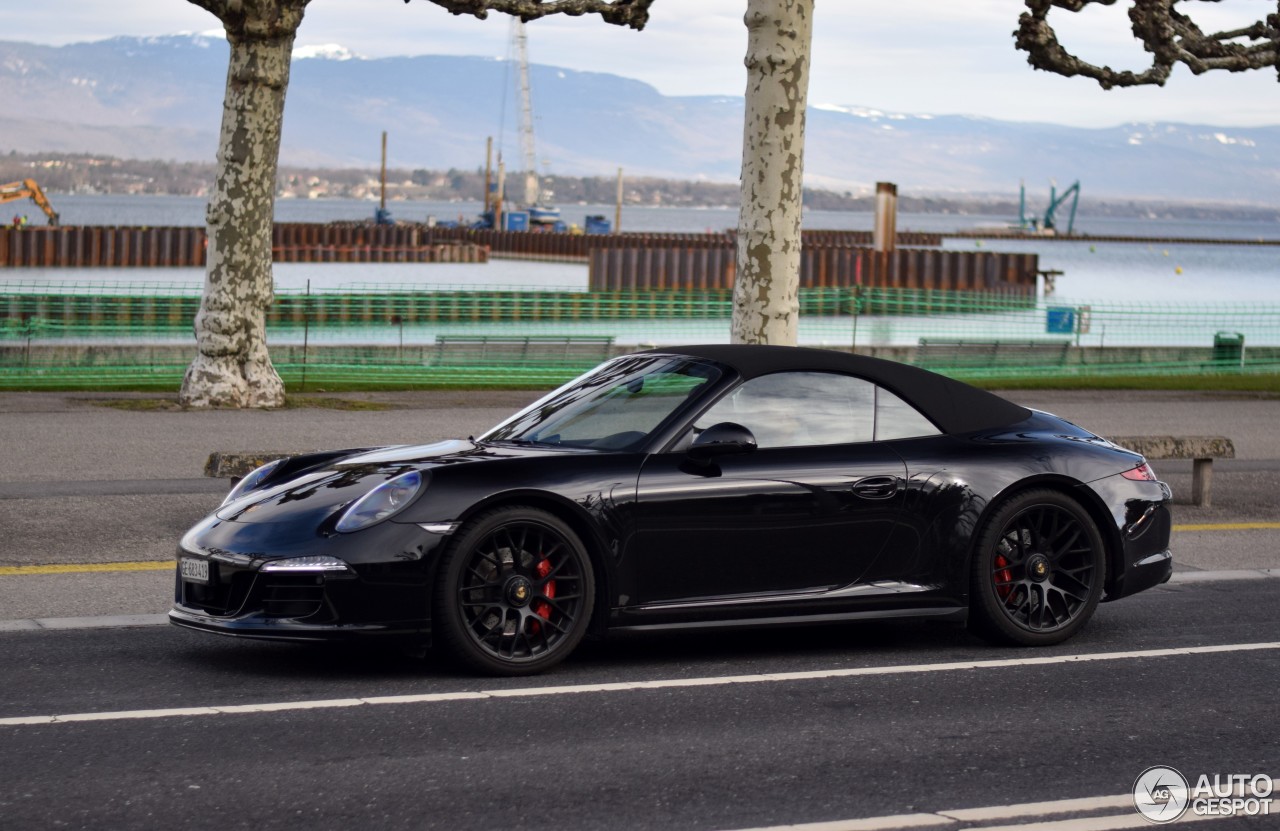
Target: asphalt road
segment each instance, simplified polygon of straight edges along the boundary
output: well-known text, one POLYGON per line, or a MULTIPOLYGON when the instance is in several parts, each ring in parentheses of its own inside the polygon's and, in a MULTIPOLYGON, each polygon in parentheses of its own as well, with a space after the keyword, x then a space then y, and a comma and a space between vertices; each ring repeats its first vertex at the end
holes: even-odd
MULTIPOLYGON (((1082 817, 1089 823, 1059 830, 1115 828, 1140 818, 1122 801, 1142 769, 1167 763, 1189 774, 1280 773, 1274 697, 1280 670, 1280 578, 1198 580, 1221 570, 1280 569, 1280 528, 1225 529, 1221 526, 1280 522, 1280 399, 1157 393, 1028 393, 1009 396, 1109 435, 1220 434, 1234 438, 1240 459, 1215 465, 1215 505, 1205 510, 1189 505, 1190 463, 1156 464, 1177 497, 1177 582, 1101 608, 1087 629, 1066 645, 1048 650, 996 650, 955 628, 915 623, 868 624, 721 635, 643 636, 590 644, 550 676, 518 680, 476 679, 437 662, 385 650, 300 647, 233 641, 156 624, 117 629, 80 616, 156 614, 167 608, 172 584, 171 558, 177 536, 219 502, 227 484, 201 477, 204 458, 213 450, 282 450, 420 442, 483 431, 535 393, 387 393, 385 412, 318 410, 201 413, 104 410, 89 397, 46 394, 0 396, 0 829, 301 828, 733 829, 909 814, 911 827, 967 828, 1082 817), (1045 802, 1055 805, 991 810, 982 821, 965 809, 1045 802), (1027 663, 1027 659, 1100 655, 1106 660, 1027 663)), ((1215 821, 1212 828, 1280 827, 1273 819, 1215 821)), ((904 827, 881 819, 827 829, 904 827)))
MULTIPOLYGON (((1280 611, 1273 579, 1175 584, 1103 607, 1085 632, 1064 646, 1037 651, 992 648, 957 628, 912 623, 834 626, 724 635, 648 636, 591 644, 555 672, 535 679, 478 679, 398 652, 254 644, 163 627, 0 634, 6 664, 0 709, 0 828, 381 829, 729 829, 921 813, 1125 794, 1146 767, 1169 764, 1189 774, 1280 772, 1274 691, 1280 672, 1280 611), (1142 652, 1243 644, 1249 650, 1153 655, 1142 652), (1019 665, 1024 659, 1109 655, 1105 660, 1019 665), (198 708, 272 704, 288 709, 221 713, 198 708), (38 716, 89 714, 100 720, 50 722, 38 716), (615 690, 598 685, 655 681, 668 685, 615 690), (428 697, 408 703, 358 701, 387 696, 428 697), (812 673, 812 677, 760 678, 759 673, 812 673), (955 668, 986 660, 1008 665, 955 668), (860 668, 880 668, 882 674, 848 674, 860 668)), ((1128 821, 1137 817, 1131 806, 1091 812, 1128 821)), ((990 827, 953 821, 947 828, 990 827)))

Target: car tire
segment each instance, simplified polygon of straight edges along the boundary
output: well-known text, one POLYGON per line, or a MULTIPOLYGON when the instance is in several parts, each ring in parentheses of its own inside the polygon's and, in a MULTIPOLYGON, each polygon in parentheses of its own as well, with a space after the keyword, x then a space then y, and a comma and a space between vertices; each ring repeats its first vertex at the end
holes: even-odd
POLYGON ((434 588, 433 625, 437 643, 452 657, 469 668, 491 675, 512 676, 539 673, 559 663, 573 651, 588 629, 594 605, 594 572, 589 554, 574 531, 559 518, 543 510, 525 506, 510 506, 483 512, 460 528, 441 559, 434 588))
POLYGON ((976 633, 999 643, 1028 646, 1041 646, 1059 643, 1073 636, 1091 617, 1103 593, 1106 571, 1106 547, 1095 523, 1084 508, 1069 496, 1056 490, 1038 489, 1017 494, 998 507, 980 532, 972 563, 970 591, 970 626, 976 633))

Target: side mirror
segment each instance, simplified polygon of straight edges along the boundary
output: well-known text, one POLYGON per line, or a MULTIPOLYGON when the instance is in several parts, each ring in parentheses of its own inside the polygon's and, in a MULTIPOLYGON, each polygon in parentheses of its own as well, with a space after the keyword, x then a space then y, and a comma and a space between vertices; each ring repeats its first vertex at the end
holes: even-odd
POLYGON ((701 432, 688 449, 688 456, 695 461, 704 462, 716 457, 753 452, 757 449, 757 443, 754 436, 749 429, 742 425, 732 422, 724 422, 713 425, 701 432))

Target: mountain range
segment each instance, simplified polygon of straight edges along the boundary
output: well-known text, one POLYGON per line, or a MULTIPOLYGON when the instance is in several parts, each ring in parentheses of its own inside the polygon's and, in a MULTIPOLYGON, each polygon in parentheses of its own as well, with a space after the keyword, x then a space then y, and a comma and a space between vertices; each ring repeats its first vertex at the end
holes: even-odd
MULTIPOLYGON (((806 143, 806 184, 839 192, 863 193, 878 181, 894 181, 903 193, 943 195, 1015 194, 1019 178, 1038 191, 1054 176, 1062 187, 1077 179, 1088 197, 1276 205, 1280 184, 1280 126, 1242 128, 1171 123, 1135 123, 1095 129, 964 116, 892 113, 856 106, 817 105, 809 109, 806 143)), ((220 36, 178 35, 146 38, 123 37, 57 47, 0 41, 0 152, 95 152, 115 157, 207 161, 214 157, 227 62, 227 44, 220 36)), ((485 136, 500 137, 512 169, 519 157, 514 66, 488 57, 427 56, 363 59, 337 46, 297 50, 287 99, 281 161, 295 166, 376 167, 380 132, 388 130, 390 163, 402 168, 474 169, 484 163, 485 136)), ((539 158, 553 172, 571 175, 610 175, 620 166, 629 174, 720 181, 736 181, 740 161, 743 102, 734 96, 667 97, 643 82, 603 72, 584 72, 536 64, 531 69, 539 158)))

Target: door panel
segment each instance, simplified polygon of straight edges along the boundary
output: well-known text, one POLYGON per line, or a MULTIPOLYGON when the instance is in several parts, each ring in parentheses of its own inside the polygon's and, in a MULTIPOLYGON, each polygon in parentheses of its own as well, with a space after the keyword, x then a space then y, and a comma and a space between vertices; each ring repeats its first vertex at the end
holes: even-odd
POLYGON ((682 453, 655 454, 646 461, 638 482, 636 529, 625 550, 622 567, 632 593, 626 602, 633 605, 840 587, 856 582, 880 552, 901 516, 905 464, 891 449, 869 442, 849 445, 773 448, 721 458, 714 463, 698 467, 682 453))

